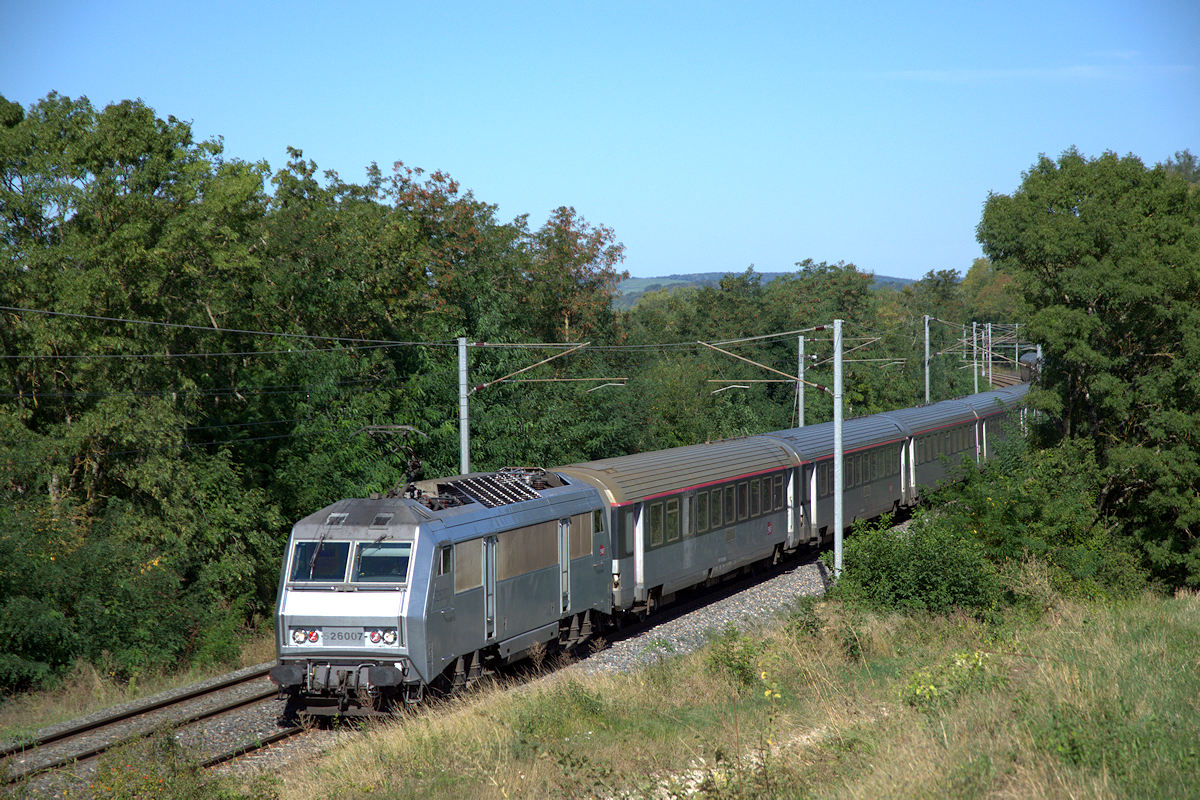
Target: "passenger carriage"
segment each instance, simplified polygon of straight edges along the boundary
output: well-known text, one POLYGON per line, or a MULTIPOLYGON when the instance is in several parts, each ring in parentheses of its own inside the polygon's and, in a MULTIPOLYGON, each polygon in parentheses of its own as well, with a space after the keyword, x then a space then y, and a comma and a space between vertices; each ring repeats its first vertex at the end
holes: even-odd
POLYGON ((767 557, 794 539, 793 514, 792 455, 782 444, 764 437, 749 437, 571 465, 557 469, 562 475, 589 483, 601 493, 610 512, 613 528, 613 605, 620 610, 649 610, 681 589, 700 584, 767 557))

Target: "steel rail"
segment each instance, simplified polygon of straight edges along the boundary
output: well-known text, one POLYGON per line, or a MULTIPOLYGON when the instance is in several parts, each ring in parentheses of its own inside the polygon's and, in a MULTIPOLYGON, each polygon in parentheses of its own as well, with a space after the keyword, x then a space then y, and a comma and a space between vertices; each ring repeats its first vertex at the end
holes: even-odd
MULTIPOLYGON (((19 754, 33 752, 45 746, 101 730, 107 727, 209 695, 214 695, 230 688, 259 680, 267 674, 270 666, 261 666, 249 674, 223 678, 217 681, 168 698, 159 698, 92 721, 85 722, 0 750, 0 758, 8 759, 19 754)), ((4 783, 11 784, 100 754, 108 750, 154 735, 163 726, 155 725, 77 750, 46 763, 21 771, 10 771, 5 777, 4 783)), ((211 708, 195 711, 165 723, 175 729, 268 699, 279 692, 273 685, 211 708)))
POLYGON ((266 748, 281 741, 291 738, 308 730, 304 725, 297 725, 282 730, 252 742, 247 743, 210 757, 198 763, 201 768, 211 768, 243 756, 266 748))

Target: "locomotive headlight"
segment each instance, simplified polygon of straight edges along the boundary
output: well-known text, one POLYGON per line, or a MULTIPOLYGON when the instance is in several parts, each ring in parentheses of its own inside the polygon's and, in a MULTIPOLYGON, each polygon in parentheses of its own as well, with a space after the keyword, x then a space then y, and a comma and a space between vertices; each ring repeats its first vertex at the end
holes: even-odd
POLYGON ((296 644, 301 644, 307 639, 307 632, 301 629, 294 629, 292 632, 292 641, 296 644))
POLYGON ((395 630, 386 630, 383 635, 383 639, 384 643, 388 645, 394 645, 397 639, 397 634, 395 630))
POLYGON ((314 629, 308 632, 308 641, 312 643, 316 643, 319 638, 319 631, 314 629))
POLYGON ((378 644, 383 638, 382 633, 378 630, 372 630, 369 635, 372 643, 378 644))

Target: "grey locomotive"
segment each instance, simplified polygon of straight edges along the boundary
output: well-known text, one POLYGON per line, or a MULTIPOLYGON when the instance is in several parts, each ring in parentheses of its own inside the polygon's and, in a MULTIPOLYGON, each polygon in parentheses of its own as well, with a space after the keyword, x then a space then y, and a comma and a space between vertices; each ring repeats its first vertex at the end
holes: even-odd
MULTIPOLYGON (((365 715, 420 701, 427 691, 452 692, 534 652, 578 647, 624 617, 648 615, 683 589, 705 585, 759 562, 778 559, 833 537, 833 426, 822 424, 773 433, 569 465, 552 470, 512 469, 419 482, 397 497, 341 500, 294 525, 281 575, 276 620, 278 663, 270 672, 292 710, 315 714, 365 715)), ((946 477, 953 462, 982 463, 1006 435, 1028 388, 1022 385, 936 404, 847 420, 843 425, 845 524, 916 503, 921 489, 946 477)))

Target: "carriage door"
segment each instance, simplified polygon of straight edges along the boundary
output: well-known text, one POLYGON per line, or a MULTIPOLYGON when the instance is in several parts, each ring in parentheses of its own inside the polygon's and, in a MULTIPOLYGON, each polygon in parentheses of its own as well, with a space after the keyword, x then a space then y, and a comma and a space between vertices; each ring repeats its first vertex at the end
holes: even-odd
POLYGON ((570 607, 570 529, 571 521, 569 517, 558 522, 558 531, 560 567, 561 612, 567 612, 570 607))
POLYGON ((485 628, 485 640, 489 641, 494 639, 496 634, 496 595, 495 591, 496 573, 496 552, 497 536, 488 536, 483 539, 483 568, 485 628))

